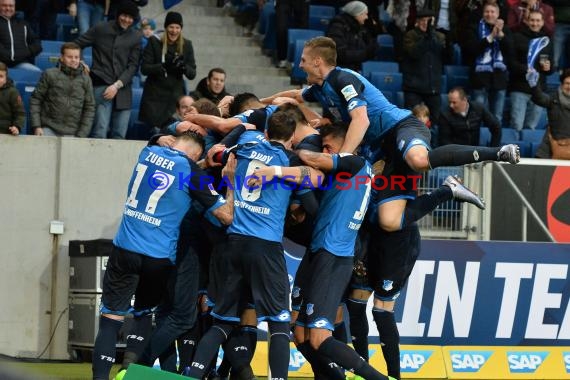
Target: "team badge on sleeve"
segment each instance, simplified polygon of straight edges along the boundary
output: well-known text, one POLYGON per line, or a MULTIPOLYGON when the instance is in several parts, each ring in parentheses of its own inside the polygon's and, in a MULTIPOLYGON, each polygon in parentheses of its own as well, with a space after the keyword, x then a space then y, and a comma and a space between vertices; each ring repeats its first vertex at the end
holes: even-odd
POLYGON ((341 92, 343 95, 346 101, 348 101, 358 95, 358 94, 353 85, 351 84, 342 88, 341 92))

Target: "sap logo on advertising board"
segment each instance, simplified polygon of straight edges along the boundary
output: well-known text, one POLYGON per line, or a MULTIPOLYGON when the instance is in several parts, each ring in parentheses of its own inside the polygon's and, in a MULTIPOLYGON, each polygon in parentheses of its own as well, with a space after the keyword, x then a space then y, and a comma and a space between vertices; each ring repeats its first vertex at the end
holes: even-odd
POLYGON ((570 352, 563 352, 563 359, 565 364, 566 372, 569 373, 570 373, 570 352))
POLYGON ((401 372, 415 373, 419 371, 425 362, 429 359, 433 352, 432 350, 424 350, 420 351, 412 350, 402 350, 400 353, 400 362, 401 372))
POLYGON ((453 371, 458 372, 478 372, 490 357, 494 353, 491 351, 450 351, 450 356, 452 364, 453 371))
POLYGON ((542 363, 548 355, 548 352, 544 351, 545 352, 507 352, 507 358, 509 365, 509 369, 511 373, 534 373, 542 363))
POLYGON ((296 349, 292 348, 290 351, 289 371, 293 372, 294 371, 298 371, 306 362, 306 360, 304 356, 296 349))

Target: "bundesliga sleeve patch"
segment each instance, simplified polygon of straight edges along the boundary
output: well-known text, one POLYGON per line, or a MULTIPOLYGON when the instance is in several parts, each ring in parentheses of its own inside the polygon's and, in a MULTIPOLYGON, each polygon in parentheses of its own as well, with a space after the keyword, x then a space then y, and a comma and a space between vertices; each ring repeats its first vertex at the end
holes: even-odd
POLYGON ((348 101, 358 95, 358 94, 353 85, 351 84, 342 88, 341 92, 343 95, 346 101, 348 101))

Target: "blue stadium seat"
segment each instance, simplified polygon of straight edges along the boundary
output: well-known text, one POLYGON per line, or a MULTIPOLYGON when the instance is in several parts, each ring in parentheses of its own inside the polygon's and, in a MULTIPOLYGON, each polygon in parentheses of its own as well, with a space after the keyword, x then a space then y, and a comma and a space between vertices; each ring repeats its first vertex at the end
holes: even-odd
POLYGON ((19 92, 23 102, 26 115, 26 121, 23 130, 20 132, 23 134, 27 134, 31 133, 30 128, 29 108, 31 95, 35 89, 35 84, 36 86, 37 81, 32 82, 20 81, 15 84, 19 92))
POLYGON ((388 91, 397 92, 402 90, 402 75, 403 74, 399 73, 373 72, 370 79, 371 83, 381 91, 388 91))
POLYGON ((536 129, 546 129, 548 125, 548 115, 546 110, 543 110, 541 117, 536 127, 536 129))
POLYGON ((362 74, 365 78, 370 79, 371 72, 399 72, 399 66, 398 62, 390 61, 366 61, 362 63, 362 74))
POLYGON ((492 136, 490 131, 489 128, 485 127, 481 127, 480 129, 479 138, 479 145, 482 146, 489 146, 491 141, 492 136))
POLYGON ((377 60, 388 61, 395 61, 394 47, 394 43, 392 35, 388 34, 381 34, 377 36, 377 42, 379 46, 377 56, 377 60))
POLYGON ((301 83, 305 82, 306 78, 306 74, 299 66, 305 41, 303 40, 298 40, 295 42, 295 46, 292 63, 292 68, 290 76, 292 83, 301 83))
POLYGON ((448 65, 444 65, 444 73, 447 77, 448 90, 459 86, 467 90, 468 90, 470 86, 469 77, 469 66, 448 65))
POLYGON ((15 82, 21 82, 32 83, 36 84, 42 74, 40 71, 34 70, 25 69, 17 68, 10 68, 8 71, 8 77, 15 82))
POLYGON ((501 144, 511 143, 511 142, 520 140, 520 133, 516 129, 510 128, 502 128, 501 140, 501 144))
POLYGON ((530 142, 524 141, 519 141, 521 140, 513 142, 519 146, 521 157, 523 157, 528 158, 533 157, 532 152, 532 147, 530 142))
POLYGON ((141 100, 142 98, 143 88, 132 88, 132 102, 131 109, 139 111, 140 107, 141 100))
POLYGON ((441 112, 446 111, 449 105, 448 102, 448 94, 443 92, 440 94, 441 102, 441 112))
POLYGON ((296 41, 303 41, 303 43, 308 40, 315 37, 324 35, 324 32, 319 30, 303 29, 288 29, 287 36, 288 34, 288 48, 287 59, 289 62, 293 62, 295 50, 296 44, 295 46, 296 41))
POLYGON ((404 107, 405 102, 404 99, 404 95, 403 91, 397 91, 396 94, 396 106, 403 109, 404 107))
POLYGON ((531 142, 531 153, 530 157, 536 157, 536 153, 538 149, 538 148, 541 144, 542 143, 535 142, 531 142))
POLYGON ((545 130, 534 130, 524 129, 520 132, 521 138, 524 142, 525 141, 533 143, 541 143, 545 133, 545 130))
POLYGON ((35 57, 35 65, 41 69, 44 70, 51 68, 56 67, 58 62, 59 62, 60 54, 58 53, 47 53, 43 52, 41 53, 35 57))
POLYGON ((71 41, 78 37, 77 31, 78 31, 75 19, 76 18, 66 13, 58 13, 56 19, 56 25, 58 25, 57 30, 57 40, 62 41, 71 41))
POLYGON ((41 43, 42 49, 42 53, 50 53, 59 55, 60 53, 61 46, 62 46, 64 42, 62 41, 42 40, 41 43))
POLYGON ((440 93, 447 93, 448 89, 448 79, 446 75, 444 74, 441 75, 440 93))
POLYGON ((336 12, 335 8, 333 6, 319 5, 309 5, 309 29, 320 30, 324 32, 327 30, 331 19, 335 16, 336 12))

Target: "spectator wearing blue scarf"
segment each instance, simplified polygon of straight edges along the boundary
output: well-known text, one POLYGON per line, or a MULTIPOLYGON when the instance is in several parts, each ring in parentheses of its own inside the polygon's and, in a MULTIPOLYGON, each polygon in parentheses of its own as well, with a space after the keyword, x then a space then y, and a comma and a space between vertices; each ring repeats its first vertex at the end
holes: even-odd
POLYGON ((503 19, 499 18, 499 6, 495 3, 487 3, 483 9, 483 17, 475 27, 470 36, 471 41, 466 45, 472 56, 476 57, 471 69, 470 77, 473 100, 488 106, 490 110, 498 120, 502 122, 505 99, 508 82, 508 60, 512 55, 513 44, 512 35, 506 26, 503 19))

